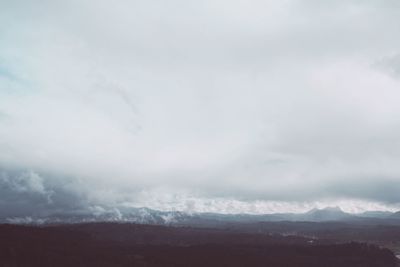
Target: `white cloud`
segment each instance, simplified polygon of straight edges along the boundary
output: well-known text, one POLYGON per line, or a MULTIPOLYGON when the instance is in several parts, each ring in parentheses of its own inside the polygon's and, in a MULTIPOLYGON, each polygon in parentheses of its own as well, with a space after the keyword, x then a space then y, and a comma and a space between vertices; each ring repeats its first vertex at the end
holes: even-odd
MULTIPOLYGON (((183 203, 201 210, 210 201, 219 210, 251 211, 255 203, 285 203, 282 207, 292 210, 325 199, 360 199, 366 203, 399 203, 400 198, 384 192, 386 187, 397 189, 400 185, 400 169, 396 161, 400 153, 398 100, 400 96, 396 57, 399 53, 400 38, 397 38, 398 10, 394 1, 339 1, 322 3, 315 1, 168 1, 119 1, 115 3, 85 0, 0 3, 0 33, 3 38, 0 47, 0 165, 7 169, 31 169, 38 173, 51 173, 46 179, 64 188, 63 176, 75 180, 68 189, 84 195, 85 200, 100 203, 142 202, 151 205, 146 199, 153 197, 140 193, 140 199, 131 196, 140 192, 168 187, 171 195, 180 194, 189 200, 169 205, 189 209, 183 203), (349 190, 346 185, 359 185, 359 190, 349 190), (205 200, 190 200, 190 196, 205 200)), ((30 189, 45 190, 38 179, 30 178, 30 189)))

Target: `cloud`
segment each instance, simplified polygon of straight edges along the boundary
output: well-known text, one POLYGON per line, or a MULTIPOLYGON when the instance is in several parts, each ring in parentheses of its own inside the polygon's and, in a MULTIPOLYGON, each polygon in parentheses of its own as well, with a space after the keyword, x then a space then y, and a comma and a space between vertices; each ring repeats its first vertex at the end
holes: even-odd
POLYGON ((8 174, 3 173, 2 178, 2 183, 7 184, 10 188, 11 189, 17 192, 31 192, 39 194, 48 194, 45 189, 43 183, 43 179, 37 174, 31 171, 29 172, 25 172, 20 175, 16 177, 11 179, 11 178, 6 175, 8 174))
POLYGON ((22 216, 26 217, 35 216, 46 216, 52 214, 77 212, 87 210, 89 205, 85 196, 80 193, 79 185, 76 181, 72 181, 65 177, 61 181, 45 175, 41 175, 33 171, 22 170, 18 169, 8 169, 2 168, 0 172, 0 192, 1 196, 0 205, 0 218, 5 218, 15 216, 22 216))
POLYGON ((42 178, 34 172, 24 172, 16 174, 13 174, 2 171, 0 177, 0 185, 2 198, 0 204, 0 209, 3 216, 11 213, 24 213, 29 211, 31 205, 35 206, 39 206, 51 204, 52 200, 51 199, 52 192, 45 189, 42 178))
POLYGON ((30 203, 38 203, 32 210, 55 211, 130 203, 134 205, 158 206, 158 200, 143 192, 168 191, 167 195, 181 199, 168 207, 176 207, 204 210, 205 203, 213 203, 217 210, 251 211, 251 203, 264 203, 265 207, 275 207, 273 203, 282 203, 282 209, 307 205, 355 199, 369 207, 396 206, 400 201, 394 190, 400 185, 400 169, 397 163, 400 152, 398 56, 400 44, 398 36, 398 4, 394 1, 259 1, 128 1, 119 1, 111 5, 108 1, 43 1, 16 1, 0 4, 0 152, 4 190, 3 209, 14 199, 19 199, 16 209, 28 213, 30 203))

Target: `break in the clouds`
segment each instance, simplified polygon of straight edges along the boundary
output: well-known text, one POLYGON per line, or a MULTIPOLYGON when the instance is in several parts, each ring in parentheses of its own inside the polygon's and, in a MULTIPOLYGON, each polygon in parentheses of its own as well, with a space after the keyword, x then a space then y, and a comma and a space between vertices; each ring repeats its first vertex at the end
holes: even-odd
POLYGON ((349 1, 280 0, 272 1, 179 0, 111 1, 100 0, 42 1, 2 0, 0 6, 0 212, 9 215, 58 212, 102 206, 144 206, 161 209, 226 212, 302 211, 311 207, 335 204, 351 211, 374 209, 395 209, 400 203, 400 27, 400 3, 391 0, 349 1))

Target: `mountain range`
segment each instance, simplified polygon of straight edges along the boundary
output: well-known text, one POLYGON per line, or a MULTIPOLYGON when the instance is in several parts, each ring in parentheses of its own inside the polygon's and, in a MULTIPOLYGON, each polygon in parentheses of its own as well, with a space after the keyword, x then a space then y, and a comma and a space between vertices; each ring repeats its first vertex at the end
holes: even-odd
POLYGON ((400 224, 400 212, 369 211, 357 214, 347 213, 343 211, 338 207, 329 207, 322 209, 313 209, 304 213, 281 213, 254 215, 252 214, 230 214, 208 213, 192 213, 177 211, 160 211, 147 208, 128 208, 110 209, 100 213, 80 212, 64 214, 53 214, 46 216, 12 217, 4 218, 0 218, 0 222, 4 223, 19 224, 60 224, 98 222, 127 222, 143 224, 162 225, 191 226, 215 226, 233 223, 245 223, 268 222, 286 221, 299 222, 321 222, 338 221, 343 222, 347 221, 365 223, 379 223, 400 224))

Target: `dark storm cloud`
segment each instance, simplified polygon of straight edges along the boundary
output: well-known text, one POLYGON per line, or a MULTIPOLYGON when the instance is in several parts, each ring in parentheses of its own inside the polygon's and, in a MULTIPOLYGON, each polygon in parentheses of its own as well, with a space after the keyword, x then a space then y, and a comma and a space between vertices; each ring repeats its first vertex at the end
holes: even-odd
POLYGON ((76 212, 87 209, 88 205, 84 196, 79 194, 79 190, 69 189, 65 178, 63 183, 54 183, 54 179, 39 174, 30 170, 17 170, 19 169, 7 170, 3 168, 0 171, 0 214, 1 219, 18 216, 44 216, 55 213, 76 212))

